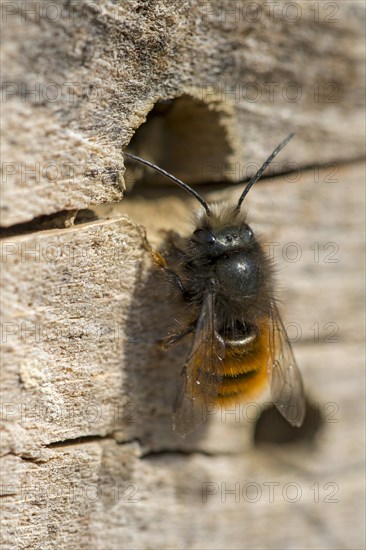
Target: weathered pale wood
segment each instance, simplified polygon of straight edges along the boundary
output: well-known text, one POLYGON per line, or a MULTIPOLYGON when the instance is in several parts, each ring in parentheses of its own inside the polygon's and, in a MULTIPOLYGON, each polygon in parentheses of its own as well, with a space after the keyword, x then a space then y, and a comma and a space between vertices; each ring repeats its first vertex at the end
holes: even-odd
MULTIPOLYGON (((1 542, 3 548, 132 549, 303 549, 364 549, 364 271, 364 165, 343 164, 363 155, 364 111, 364 1, 308 2, 252 2, 185 0, 43 2, 14 1, 1 3, 2 39, 2 228, 30 221, 2 241, 1 306, 1 542), (316 165, 313 169, 256 184, 247 201, 255 229, 265 234, 278 264, 284 315, 313 409, 301 439, 290 444, 257 444, 260 425, 256 422, 268 399, 214 415, 201 431, 184 441, 171 430, 171 411, 177 380, 190 343, 164 354, 157 345, 177 313, 164 281, 152 267, 140 224, 146 227, 150 243, 159 248, 169 228, 188 234, 192 227, 190 216, 197 204, 177 189, 147 187, 117 205, 123 194, 123 150, 133 136, 135 150, 190 182, 236 180, 249 174, 290 130, 297 134, 272 166, 275 173, 316 165), (77 209, 93 206, 96 218, 78 225, 77 209)), ((236 199, 241 189, 229 185, 220 189, 214 186, 201 192, 211 200, 236 199)), ((270 419, 266 430, 278 439, 286 432, 270 419)))
MULTIPOLYGON (((142 232, 129 218, 147 226, 149 240, 158 246, 164 236, 160 229, 190 230, 189 215, 194 204, 178 190, 174 197, 166 193, 153 201, 141 199, 126 200, 117 208, 98 208, 99 220, 65 229, 17 236, 2 240, 3 355, 2 360, 2 532, 4 548, 178 548, 332 548, 362 548, 364 431, 363 268, 364 166, 342 166, 333 183, 328 183, 329 169, 319 173, 303 172, 296 184, 282 179, 261 182, 247 198, 255 228, 266 234, 268 241, 281 243, 275 249, 280 266, 279 277, 284 287, 284 320, 297 322, 304 334, 294 347, 306 383, 307 395, 326 419, 314 442, 253 447, 254 421, 236 423, 231 414, 224 423, 217 413, 197 436, 183 441, 171 431, 171 403, 177 378, 186 350, 183 346, 165 355, 155 346, 175 312, 160 278, 151 272, 150 254, 144 249, 142 232), (289 242, 300 245, 303 257, 295 263, 282 260, 280 253, 289 242), (323 342, 330 332, 323 326, 329 322, 339 325, 338 342, 323 342), (336 263, 325 262, 325 243, 337 243, 336 263), (214 493, 204 503, 202 493, 208 481, 214 493), (314 250, 308 247, 320 242, 320 262, 314 261, 314 250), (225 492, 236 485, 245 494, 225 496, 225 492), (314 322, 320 325, 319 343, 313 340, 314 322), (272 503, 269 484, 275 483, 272 503)), ((210 199, 236 198, 240 190, 234 186, 208 193, 210 199)))
POLYGON ((3 84, 2 119, 2 226, 30 221, 37 216, 121 199, 123 184, 123 162, 122 151, 157 101, 184 96, 196 99, 176 105, 176 112, 163 118, 156 117, 137 144, 139 150, 190 181, 226 178, 233 180, 251 170, 247 163, 259 163, 282 137, 292 131, 298 133, 292 149, 284 151, 274 168, 278 172, 287 168, 292 160, 301 166, 359 158, 363 153, 364 71, 363 46, 365 5, 362 0, 311 3, 307 0, 251 3, 193 0, 160 0, 148 3, 110 0, 69 2, 48 0, 29 2, 15 1, 2 3, 3 40, 2 73, 3 84), (203 170, 201 162, 212 164, 209 173, 203 170), (102 174, 105 170, 122 172, 102 174))

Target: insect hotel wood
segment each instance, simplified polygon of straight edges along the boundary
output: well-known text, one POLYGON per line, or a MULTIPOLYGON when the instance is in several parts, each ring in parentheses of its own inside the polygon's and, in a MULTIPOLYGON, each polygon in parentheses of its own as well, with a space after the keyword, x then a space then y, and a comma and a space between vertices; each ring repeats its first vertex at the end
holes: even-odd
POLYGON ((363 548, 363 517, 364 379, 362 326, 364 183, 363 144, 364 89, 363 49, 365 8, 362 2, 251 2, 156 1, 52 3, 47 0, 29 6, 16 2, 3 4, 2 201, 2 333, 1 400, 2 543, 5 548, 208 548, 304 548, 359 548, 363 548), (172 429, 172 408, 180 372, 193 343, 190 338, 166 352, 158 345, 177 316, 177 302, 153 260, 150 248, 162 252, 169 234, 190 236, 195 229, 192 215, 199 205, 194 198, 131 163, 125 173, 124 154, 128 150, 169 171, 198 191, 208 203, 224 201, 236 205, 245 185, 277 144, 292 131, 296 136, 281 152, 245 199, 250 225, 276 263, 281 315, 304 381, 307 414, 301 428, 291 427, 272 408, 270 392, 241 405, 208 408, 206 422, 185 439, 172 429))

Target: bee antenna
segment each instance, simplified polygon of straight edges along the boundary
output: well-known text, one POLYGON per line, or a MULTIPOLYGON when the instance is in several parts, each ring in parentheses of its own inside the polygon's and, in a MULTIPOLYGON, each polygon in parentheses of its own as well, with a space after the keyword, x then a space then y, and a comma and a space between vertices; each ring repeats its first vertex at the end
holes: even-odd
POLYGON ((269 165, 275 157, 287 144, 294 136, 296 134, 292 133, 279 144, 268 158, 257 172, 251 179, 246 186, 243 192, 238 201, 236 209, 239 210, 246 196, 251 188, 262 175, 265 170, 269 165))
POLYGON ((169 173, 163 169, 144 159, 129 153, 124 152, 124 156, 134 160, 153 169, 167 178, 176 183, 199 201, 206 211, 207 215, 211 215, 211 210, 206 202, 197 192, 188 185, 169 173))

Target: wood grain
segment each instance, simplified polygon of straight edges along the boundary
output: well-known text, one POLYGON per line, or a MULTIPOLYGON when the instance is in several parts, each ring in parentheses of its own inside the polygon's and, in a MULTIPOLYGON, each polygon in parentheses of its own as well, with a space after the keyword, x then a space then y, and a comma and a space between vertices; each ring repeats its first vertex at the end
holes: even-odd
POLYGON ((133 136, 138 152, 175 171, 176 175, 192 182, 226 179, 234 181, 253 170, 253 163, 260 163, 284 136, 294 131, 298 136, 290 154, 285 150, 273 168, 277 173, 289 170, 294 159, 299 167, 322 163, 354 160, 363 156, 364 70, 364 34, 365 6, 361 0, 310 3, 306 0, 249 3, 195 0, 159 0, 149 3, 107 0, 70 2, 63 0, 56 4, 50 0, 26 3, 16 0, 2 4, 3 37, 2 166, 2 227, 27 222, 38 216, 119 200, 123 192, 123 150, 133 136), (164 118, 157 112, 142 133, 134 135, 154 106, 178 98, 164 118), (202 160, 207 169, 202 172, 202 160))
MULTIPOLYGON (((167 299, 168 289, 151 266, 150 254, 143 246, 143 233, 135 222, 145 225, 150 242, 161 246, 166 228, 189 231, 193 203, 180 192, 162 191, 162 197, 126 200, 118 206, 98 209, 98 220, 68 228, 15 236, 2 240, 2 295, 4 315, 2 323, 2 535, 4 548, 160 548, 304 548, 304 539, 308 548, 363 548, 364 375, 362 254, 364 205, 364 165, 341 166, 335 183, 327 183, 328 170, 320 172, 320 181, 314 181, 314 172, 304 172, 296 184, 281 178, 259 183, 247 198, 254 227, 274 243, 283 291, 284 320, 298 324, 303 336, 293 345, 305 380, 307 395, 312 404, 309 432, 287 444, 253 442, 257 419, 264 405, 259 403, 220 415, 217 411, 201 432, 183 441, 171 431, 171 405, 179 372, 187 350, 185 346, 165 354, 155 345, 173 319, 175 305, 167 299), (297 243, 303 253, 297 262, 285 260, 281 251, 290 243, 297 243), (326 261, 330 250, 323 247, 330 242, 337 243, 336 262, 326 261), (334 341, 329 340, 329 322, 338 325, 334 341), (318 262, 311 247, 316 242, 320 243, 318 262), (319 338, 314 338, 314 323, 319 323, 319 338)), ((208 199, 236 199, 240 190, 234 185, 208 192, 208 199)), ((274 420, 268 427, 272 434, 280 429, 274 420)))
POLYGON ((190 0, 23 1, 15 0, 1 4, 2 44, 1 312, 1 544, 4 549, 225 549, 364 549, 364 450, 365 446, 364 343, 364 164, 358 162, 364 153, 364 40, 365 4, 359 0, 251 2, 190 0), (153 267, 144 232, 152 246, 163 251, 169 229, 189 236, 197 203, 178 189, 161 183, 155 176, 130 168, 125 179, 123 153, 127 146, 192 184, 210 201, 237 200, 243 186, 232 183, 247 178, 290 131, 297 134, 245 200, 252 223, 276 261, 283 316, 305 383, 309 411, 303 428, 295 430, 279 420, 265 393, 260 401, 221 411, 215 409, 200 430, 185 440, 173 433, 171 414, 177 380, 189 348, 189 341, 166 353, 157 345, 176 318, 177 306, 161 273, 153 267))

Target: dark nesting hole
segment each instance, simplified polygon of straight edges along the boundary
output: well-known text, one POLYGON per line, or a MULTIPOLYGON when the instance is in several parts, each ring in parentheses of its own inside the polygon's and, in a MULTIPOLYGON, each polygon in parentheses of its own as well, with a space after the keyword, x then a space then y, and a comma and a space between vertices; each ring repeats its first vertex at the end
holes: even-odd
POLYGON ((43 231, 55 229, 63 229, 77 224, 89 222, 98 219, 95 213, 90 209, 85 209, 77 210, 62 210, 51 214, 38 216, 29 221, 13 225, 7 228, 0 228, 0 238, 7 238, 15 236, 28 234, 39 231, 43 231))
MULTIPOLYGON (((232 152, 227 134, 224 113, 201 101, 188 95, 184 95, 174 99, 157 102, 147 116, 146 122, 137 129, 126 150, 152 162, 188 183, 195 183, 205 181, 220 181, 222 177, 221 170, 214 168, 224 162, 232 152)), ((133 180, 151 184, 167 183, 165 178, 149 169, 138 167, 127 161, 126 164, 133 168, 130 174, 126 174, 127 188, 132 186, 133 180)))
POLYGON ((90 208, 86 209, 82 209, 77 211, 74 222, 75 225, 86 223, 89 223, 98 220, 98 217, 94 210, 90 208))
POLYGON ((263 411, 256 424, 254 434, 254 445, 267 444, 276 444, 278 445, 292 443, 300 443, 302 442, 313 443, 324 422, 319 406, 307 401, 306 408, 306 415, 303 425, 299 428, 291 426, 283 417, 274 406, 268 408, 263 411))

